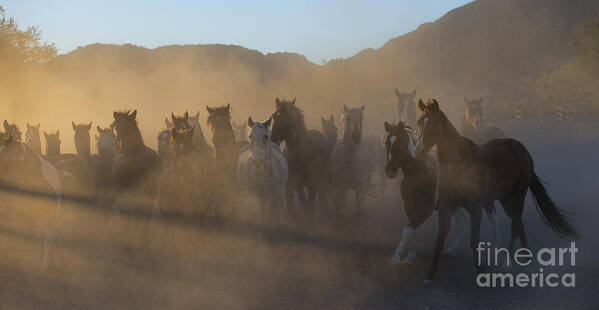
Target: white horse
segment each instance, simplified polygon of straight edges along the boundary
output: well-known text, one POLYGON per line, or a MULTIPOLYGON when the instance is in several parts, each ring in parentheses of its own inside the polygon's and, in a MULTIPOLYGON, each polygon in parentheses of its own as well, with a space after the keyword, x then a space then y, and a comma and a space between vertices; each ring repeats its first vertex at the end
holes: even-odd
POLYGON ((280 209, 286 209, 285 190, 288 178, 288 165, 286 160, 279 148, 279 146, 271 141, 271 136, 269 133, 272 117, 263 123, 254 122, 250 116, 247 123, 250 130, 248 135, 249 143, 242 149, 238 158, 237 171, 238 182, 241 186, 257 196, 263 209, 263 215, 273 215, 280 209))
POLYGON ((362 126, 365 106, 350 109, 343 103, 342 120, 344 127, 344 133, 343 138, 337 141, 333 147, 330 157, 331 177, 332 185, 334 188, 334 196, 338 219, 340 210, 345 203, 345 193, 349 190, 355 190, 355 204, 358 212, 361 212, 368 189, 371 183, 374 169, 374 161, 372 152, 367 142, 362 139, 362 126))

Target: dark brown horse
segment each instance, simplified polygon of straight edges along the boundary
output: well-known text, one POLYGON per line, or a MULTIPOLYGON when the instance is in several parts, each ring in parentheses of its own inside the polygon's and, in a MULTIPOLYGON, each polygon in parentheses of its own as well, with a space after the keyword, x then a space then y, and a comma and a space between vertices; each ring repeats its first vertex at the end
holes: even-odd
POLYGON ((285 155, 288 162, 289 176, 286 191, 287 206, 293 207, 293 192, 302 184, 306 186, 309 192, 308 205, 314 207, 318 193, 322 200, 330 189, 329 170, 329 146, 326 137, 320 132, 316 130, 308 130, 306 127, 302 110, 295 105, 295 98, 291 101, 283 100, 276 98, 275 102, 276 110, 273 114, 272 141, 277 144, 279 144, 284 141, 286 145, 286 150, 285 155))
MULTIPOLYGON (((143 139, 136 120, 137 110, 133 111, 113 112, 114 119, 113 123, 116 133, 117 140, 119 144, 119 154, 115 169, 115 180, 121 193, 127 192, 135 195, 130 197, 141 202, 137 205, 147 206, 151 205, 156 194, 157 179, 158 173, 158 157, 155 151, 145 146, 143 139)), ((133 204, 122 205, 128 207, 133 204)))
POLYGON ((541 181, 535 173, 533 160, 529 152, 519 141, 512 139, 497 139, 480 146, 468 139, 461 137, 456 129, 440 109, 437 100, 429 99, 426 105, 420 100, 418 104, 422 114, 418 121, 419 140, 416 149, 416 155, 426 154, 433 146, 437 146, 440 169, 439 186, 439 229, 433 258, 425 281, 430 282, 436 273, 441 253, 451 222, 450 218, 457 208, 464 207, 471 215, 471 238, 470 243, 473 253, 473 257, 478 270, 483 267, 478 265, 475 249, 478 245, 482 211, 483 206, 496 200, 500 201, 506 214, 512 219, 511 236, 509 246, 510 253, 512 253, 518 237, 522 247, 528 248, 522 217, 524 202, 528 189, 531 190, 541 216, 557 235, 566 239, 579 238, 577 233, 564 214, 554 203, 548 195, 541 181))
POLYGON ((231 121, 231 112, 230 103, 225 106, 217 107, 213 107, 205 106, 209 114, 207 119, 207 123, 213 133, 212 142, 214 146, 213 165, 210 165, 210 171, 208 172, 212 181, 210 190, 214 201, 210 203, 210 208, 221 213, 231 211, 233 204, 231 203, 236 197, 230 193, 238 188, 237 167, 238 157, 243 146, 248 143, 244 141, 236 141, 234 132, 231 121), (219 203, 222 210, 215 209, 215 203, 219 203))

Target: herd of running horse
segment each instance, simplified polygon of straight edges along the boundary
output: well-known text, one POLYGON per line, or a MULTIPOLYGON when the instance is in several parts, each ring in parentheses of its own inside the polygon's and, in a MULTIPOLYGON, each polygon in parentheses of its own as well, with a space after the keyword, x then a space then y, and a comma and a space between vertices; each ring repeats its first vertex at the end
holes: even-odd
POLYGON ((96 126, 97 154, 90 154, 90 124, 72 124, 77 154, 61 154, 60 132, 44 133, 47 148, 42 152, 39 126, 27 125, 24 143, 17 125, 4 121, 5 132, 0 134, 0 185, 9 198, 3 200, 8 204, 27 203, 34 200, 56 201, 56 208, 47 207, 40 213, 44 250, 42 269, 47 267, 47 258, 60 217, 60 202, 72 199, 108 210, 132 214, 147 214, 154 221, 175 217, 192 219, 218 216, 239 201, 240 191, 253 194, 259 201, 263 221, 276 221, 283 213, 294 214, 299 204, 308 215, 318 206, 333 208, 341 222, 347 191, 355 191, 355 214, 360 215, 366 197, 371 194, 376 174, 383 188, 384 177, 394 179, 400 173, 399 188, 408 220, 392 262, 401 263, 413 254, 414 230, 438 210, 438 233, 433 258, 425 281, 433 280, 454 213, 461 206, 470 214, 472 252, 478 244, 482 210, 488 215, 497 239, 495 201, 499 201, 511 220, 510 254, 518 238, 522 247, 528 247, 522 217, 525 195, 530 188, 542 219, 561 237, 571 239, 579 237, 562 210, 556 207, 535 172, 532 156, 520 142, 506 137, 500 129, 486 125, 482 116, 481 99, 467 99, 464 118, 459 131, 448 119, 435 99, 416 102, 416 91, 403 93, 396 89, 400 122, 384 123, 385 137, 363 136, 364 106, 351 108, 343 104, 341 119, 343 134, 338 139, 334 116, 322 118, 322 131, 307 128, 302 111, 294 100, 275 100, 275 110, 267 120, 260 122, 249 118, 242 128, 232 125, 230 106, 207 107, 207 122, 212 132, 212 143, 208 143, 200 125, 200 115, 172 115, 165 119, 165 129, 157 135, 157 152, 146 146, 136 120, 137 110, 113 112, 114 121, 107 127, 96 126))

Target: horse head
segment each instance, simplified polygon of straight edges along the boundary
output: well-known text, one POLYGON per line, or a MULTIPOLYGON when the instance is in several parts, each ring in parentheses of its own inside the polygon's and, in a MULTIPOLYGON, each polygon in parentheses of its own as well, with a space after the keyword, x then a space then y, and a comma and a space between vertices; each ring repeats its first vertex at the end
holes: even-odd
POLYGON ((117 111, 113 112, 114 121, 113 122, 114 128, 116 132, 117 141, 118 141, 122 149, 133 148, 142 145, 143 147, 143 141, 136 120, 137 110, 132 111, 117 111))
POLYGON ((96 136, 98 153, 102 156, 103 155, 113 155, 118 149, 118 143, 115 136, 114 131, 114 125, 112 124, 106 128, 102 128, 99 126, 97 126, 98 136, 96 136))
POLYGON ((209 115, 207 119, 207 123, 212 130, 213 134, 213 142, 214 146, 218 148, 220 146, 235 143, 235 136, 231 122, 231 118, 230 103, 225 106, 217 107, 212 107, 206 106, 209 115))
POLYGON ((3 124, 6 132, 6 133, 10 134, 15 140, 20 141, 22 136, 22 134, 17 125, 8 123, 5 119, 3 124))
POLYGON ((415 96, 417 91, 417 87, 411 92, 404 92, 400 91, 395 87, 395 94, 398 101, 397 105, 399 116, 399 120, 406 122, 412 121, 414 115, 412 115, 415 111, 415 96))
POLYGON ((445 137, 450 134, 457 135, 457 131, 449 121, 444 113, 440 110, 438 101, 430 97, 426 104, 420 99, 418 103, 419 109, 423 112, 417 122, 418 128, 418 141, 416 147, 416 155, 420 157, 427 153, 433 146, 438 144, 443 141, 445 137))
POLYGON ((90 155, 90 130, 93 122, 89 122, 89 124, 76 124, 72 121, 72 126, 75 133, 74 135, 75 145, 78 154, 83 155, 90 155))
POLYGON ((57 129, 56 133, 51 133, 49 134, 44 131, 44 135, 46 140, 46 155, 49 156, 60 155, 60 146, 61 142, 60 137, 60 131, 58 130, 57 129))
POLYGON ((180 129, 174 128, 171 131, 171 143, 173 150, 175 156, 180 156, 189 152, 193 149, 193 140, 194 126, 189 128, 180 129))
POLYGON ((482 104, 483 98, 475 99, 469 99, 466 97, 464 97, 465 105, 465 119, 467 123, 471 125, 474 129, 479 130, 483 127, 484 123, 482 109, 482 104))
POLYGON ((31 126, 28 122, 27 124, 27 130, 25 135, 26 143, 29 147, 38 153, 41 153, 41 142, 39 130, 40 128, 40 123, 36 126, 31 126))
POLYGON ((404 161, 410 157, 414 158, 414 144, 410 136, 411 127, 405 126, 404 122, 399 122, 397 125, 384 122, 385 134, 383 140, 386 150, 386 162, 385 171, 388 177, 392 179, 396 176, 400 167, 404 161))
POLYGON ((186 110, 183 116, 177 116, 173 113, 171 113, 171 118, 173 126, 171 127, 178 129, 187 129, 191 127, 189 120, 189 114, 186 110))
POLYGON ((271 126, 272 120, 272 116, 266 121, 261 123, 259 122, 254 122, 250 116, 248 119, 247 124, 250 129, 250 133, 248 135, 250 141, 249 141, 252 153, 252 160, 257 167, 262 167, 267 159, 267 154, 271 145, 271 140, 269 132, 271 126))
POLYGON ((365 106, 358 107, 354 108, 350 108, 343 104, 342 119, 345 131, 344 135, 344 139, 350 139, 352 143, 357 144, 361 142, 363 130, 363 122, 365 106))
POLYGON ((334 117, 332 114, 329 119, 321 117, 321 121, 322 129, 326 137, 327 137, 331 139, 336 140, 338 135, 338 130, 334 122, 334 117))
POLYGON ((274 122, 272 126, 271 138, 274 143, 279 144, 291 136, 297 133, 305 132, 306 129, 303 112, 295 104, 295 98, 292 100, 282 100, 277 97, 275 101, 275 105, 276 109, 272 116, 274 122))

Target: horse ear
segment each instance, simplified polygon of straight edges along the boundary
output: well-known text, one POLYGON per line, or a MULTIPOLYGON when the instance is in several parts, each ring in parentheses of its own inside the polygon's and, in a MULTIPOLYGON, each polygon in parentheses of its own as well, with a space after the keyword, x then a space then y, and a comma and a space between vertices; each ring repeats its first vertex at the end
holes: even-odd
POLYGON ((418 106, 421 111, 425 111, 425 107, 426 108, 422 100, 423 99, 419 99, 418 104, 418 106))
POLYGON ((395 94, 398 98, 400 95, 400 94, 397 88, 395 88, 394 90, 395 92, 395 94))
POLYGON ((330 121, 334 123, 334 117, 331 113, 330 117, 330 121))
POLYGON ((431 111, 435 111, 439 110, 439 104, 435 99, 431 99, 432 103, 430 103, 427 107, 427 109, 431 111))
POLYGON ((208 113, 212 113, 214 110, 214 109, 208 106, 206 106, 206 108, 208 113))
POLYGON ((97 126, 97 128, 96 128, 98 132, 98 133, 102 133, 102 131, 100 127, 101 126, 97 126))
POLYGON ((363 113, 365 109, 365 105, 362 105, 360 108, 360 112, 363 113))
POLYGON ((264 121, 265 128, 268 130, 271 124, 272 119, 272 115, 265 123, 264 121))
POLYGON ((295 105, 296 100, 295 96, 291 103, 294 105, 295 105))
POLYGON ((116 119, 118 114, 115 110, 113 113, 113 118, 116 119))
POLYGON ((279 97, 276 97, 275 102, 275 103, 277 106, 280 105, 280 101, 279 97))
POLYGON ((345 103, 341 103, 343 104, 343 112, 345 113, 349 112, 350 109, 347 107, 345 103))
POLYGON ((137 114, 137 110, 134 110, 131 114, 131 118, 134 119, 135 119, 137 114))
POLYGON ((255 123, 252 119, 252 118, 253 117, 249 116, 247 122, 247 124, 249 128, 253 128, 253 127, 255 123))
POLYGON ((186 109, 184 116, 185 121, 187 121, 189 118, 189 114, 187 110, 186 109))
POLYGON ((7 123, 7 119, 6 121, 5 119, 3 124, 5 129, 8 130, 9 126, 8 121, 7 123))
POLYGON ((164 124, 166 128, 170 128, 170 126, 169 121, 167 117, 165 117, 164 122, 164 124))
POLYGON ((418 87, 415 87, 415 88, 411 94, 411 97, 415 97, 418 87))
POLYGON ((391 132, 392 127, 386 120, 384 123, 384 127, 387 132, 391 132))
POLYGON ((87 127, 88 132, 91 128, 92 124, 91 120, 90 122, 87 126, 87 127))
POLYGON ((72 122, 72 126, 73 130, 76 130, 77 127, 73 121, 72 122))
POLYGON ((27 121, 27 125, 26 123, 28 129, 29 128, 33 126, 30 126, 30 125, 27 121))
POLYGON ((229 102, 226 106, 226 109, 229 110, 230 110, 230 104, 229 102))
POLYGON ((56 135, 58 138, 60 135, 60 130, 57 130, 56 135))

